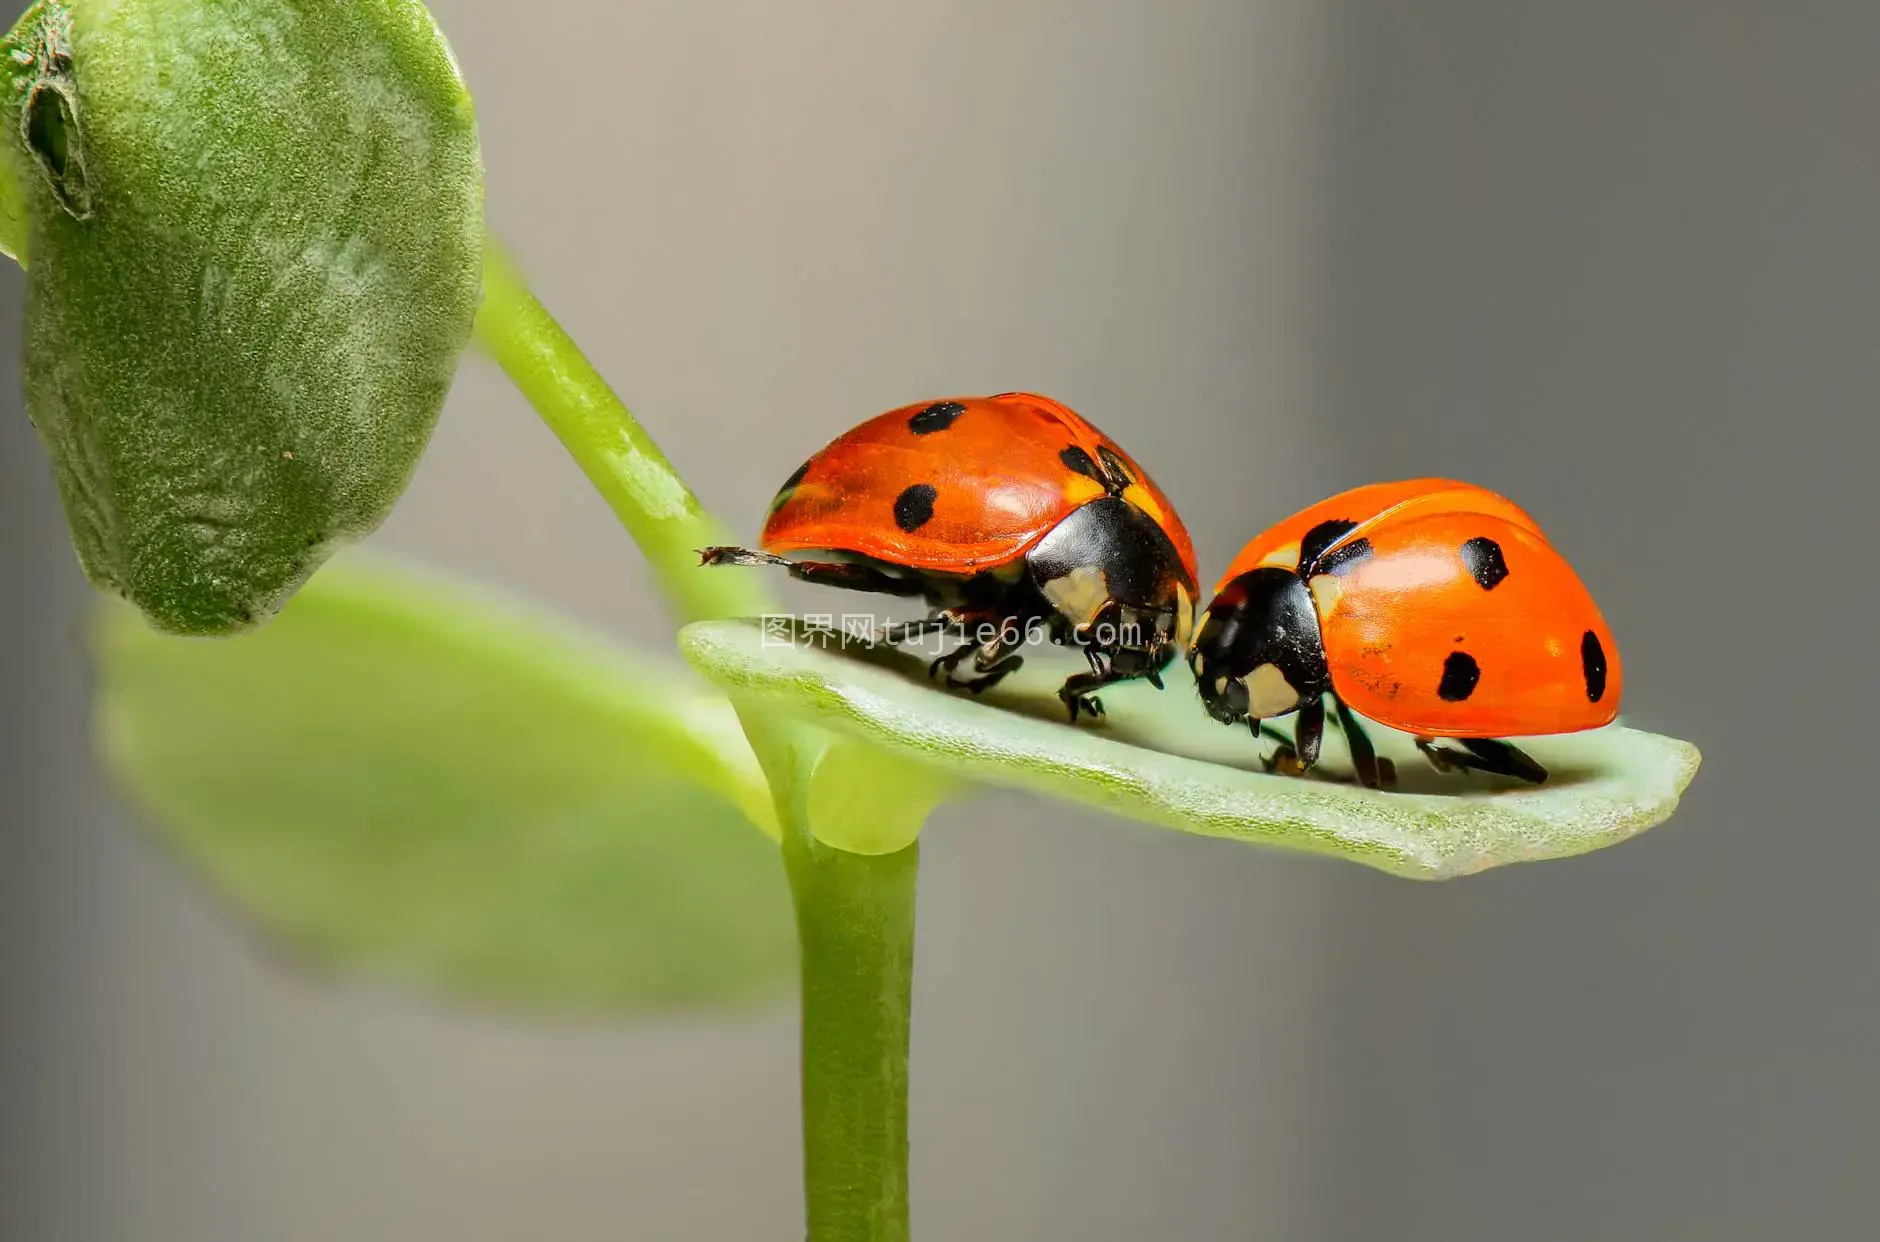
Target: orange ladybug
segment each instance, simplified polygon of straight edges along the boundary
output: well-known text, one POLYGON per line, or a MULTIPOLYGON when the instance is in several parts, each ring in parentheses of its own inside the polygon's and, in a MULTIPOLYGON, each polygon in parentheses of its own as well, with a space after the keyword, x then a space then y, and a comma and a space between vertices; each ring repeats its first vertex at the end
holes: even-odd
POLYGON ((1586 588, 1530 516, 1506 498, 1469 484, 1442 478, 1361 486, 1314 505, 1250 541, 1225 573, 1195 633, 1188 658, 1208 713, 1225 724, 1249 721, 1257 737, 1261 719, 1299 713, 1294 744, 1275 758, 1300 772, 1317 762, 1325 718, 1324 695, 1332 694, 1360 782, 1380 788, 1380 765, 1356 715, 1416 736, 1419 748, 1441 770, 1469 768, 1543 782, 1546 768, 1500 737, 1574 732, 1606 725, 1616 718, 1623 674, 1613 636, 1586 588), (1435 746, 1437 739, 1453 739, 1462 749, 1435 746))
POLYGON ((949 682, 978 694, 1020 667, 1024 637, 1042 624, 1052 641, 1081 649, 1091 670, 1068 677, 1059 692, 1073 723, 1080 712, 1102 715, 1101 703, 1091 692, 1105 685, 1138 676, 1161 688, 1160 671, 1188 644, 1199 579, 1191 539, 1166 496, 1115 442, 1064 405, 1045 396, 1017 393, 925 401, 888 411, 839 436, 788 478, 773 501, 760 540, 763 551, 718 546, 701 550, 703 564, 768 564, 786 567, 794 578, 860 591, 924 598, 934 611, 926 621, 890 628, 889 641, 948 631, 965 640, 932 664, 929 675, 945 670, 949 682), (973 677, 954 684, 952 673, 969 660, 973 677))

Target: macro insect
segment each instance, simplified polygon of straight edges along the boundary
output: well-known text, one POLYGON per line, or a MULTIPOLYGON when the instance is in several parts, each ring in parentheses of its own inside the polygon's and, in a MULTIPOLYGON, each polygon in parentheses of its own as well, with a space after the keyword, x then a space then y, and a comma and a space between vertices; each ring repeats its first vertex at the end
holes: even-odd
POLYGON ((1273 758, 1288 771, 1302 772, 1317 763, 1325 721, 1324 697, 1332 696, 1358 780, 1376 789, 1393 774, 1364 732, 1359 716, 1415 736, 1418 748, 1440 770, 1473 769, 1541 783, 1547 769, 1504 738, 1574 732, 1610 724, 1617 712, 1623 676, 1613 636, 1585 586, 1529 515, 1503 496, 1469 484, 1443 479, 1417 479, 1358 487, 1310 507, 1249 541, 1225 573, 1197 627, 1188 657, 1207 711, 1223 724, 1249 723, 1257 738, 1261 720, 1298 713, 1294 741, 1273 758))
POLYGON ((1040 625, 1052 641, 1081 650, 1090 668, 1067 678, 1058 693, 1072 720, 1104 711, 1093 691, 1117 681, 1140 677, 1161 688, 1160 671, 1187 646, 1198 591, 1193 543, 1167 498, 1123 450, 1075 412, 1051 398, 1027 393, 923 401, 881 414, 837 438, 790 476, 772 502, 757 551, 730 546, 702 549, 702 564, 779 565, 801 581, 925 600, 932 611, 925 620, 887 628, 882 637, 894 643, 935 632, 961 636, 961 644, 932 662, 928 672, 977 695, 1021 667, 1018 646, 1040 625))

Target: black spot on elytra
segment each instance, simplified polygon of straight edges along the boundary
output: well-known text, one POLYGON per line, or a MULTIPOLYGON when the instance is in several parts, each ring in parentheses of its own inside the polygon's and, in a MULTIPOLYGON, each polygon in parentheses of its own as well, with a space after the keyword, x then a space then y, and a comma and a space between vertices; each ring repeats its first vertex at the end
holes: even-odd
POLYGON ((1097 464, 1081 446, 1072 445, 1062 450, 1059 455, 1059 459, 1066 467, 1075 472, 1107 486, 1103 473, 1097 464))
POLYGON ((1467 700, 1472 694, 1480 680, 1480 668, 1473 657, 1462 651, 1453 651, 1445 659, 1442 676, 1437 691, 1439 698, 1449 702, 1459 702, 1467 700))
POLYGON ((896 524, 902 531, 913 533, 932 519, 937 490, 933 485, 923 483, 910 486, 900 493, 894 503, 893 512, 896 524))
POLYGON ((1486 537, 1474 537, 1461 545, 1460 554, 1463 563, 1478 584, 1485 590, 1492 590, 1508 576, 1509 572, 1500 545, 1495 541, 1486 537))
POLYGON ((789 500, 798 484, 804 479, 812 463, 807 461, 787 478, 771 501, 770 509, 773 513, 789 500))
POLYGON ((1373 549, 1368 539, 1361 537, 1349 541, 1320 556, 1313 570, 1314 575, 1326 573, 1338 574, 1347 567, 1372 555, 1373 549))
POLYGON ((1583 634, 1581 646, 1583 673, 1589 701, 1594 702, 1600 701, 1605 691, 1607 682, 1607 659, 1599 638, 1593 631, 1589 630, 1583 634))
POLYGON ((927 435, 947 429, 967 409, 962 403, 952 401, 934 403, 911 416, 908 421, 909 428, 915 435, 927 435))
POLYGON ((1309 578, 1313 575, 1315 563, 1333 543, 1355 528, 1358 523, 1348 520, 1335 519, 1322 522, 1310 529, 1301 539, 1298 571, 1301 576, 1309 578))
POLYGON ((1121 456, 1106 445, 1100 445, 1098 451, 1111 495, 1119 494, 1136 480, 1135 476, 1121 456))

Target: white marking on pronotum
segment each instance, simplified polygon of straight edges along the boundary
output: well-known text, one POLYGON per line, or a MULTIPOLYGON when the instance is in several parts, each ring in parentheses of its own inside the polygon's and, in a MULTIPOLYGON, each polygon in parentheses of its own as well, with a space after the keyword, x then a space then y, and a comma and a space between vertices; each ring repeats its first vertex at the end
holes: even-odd
POLYGON ((1300 542, 1294 541, 1271 550, 1260 562, 1260 566, 1270 566, 1291 569, 1297 565, 1301 551, 1300 542))
POLYGON ((1276 665, 1269 663, 1257 666, 1247 678, 1249 716, 1262 718, 1284 714, 1298 707, 1300 695, 1276 665))
POLYGON ((1106 576, 1100 568, 1093 566, 1080 566, 1063 576, 1044 583, 1041 589, 1046 598, 1065 615, 1087 623, 1096 616, 1110 597, 1106 576))
POLYGON ((1186 589, 1178 585, 1176 589, 1177 601, 1176 622, 1173 643, 1178 649, 1186 649, 1192 641, 1194 603, 1186 589))
POLYGON ((1337 575, 1327 573, 1314 576, 1308 584, 1314 599, 1318 611, 1322 616, 1330 613, 1336 606, 1342 594, 1342 582, 1337 575))

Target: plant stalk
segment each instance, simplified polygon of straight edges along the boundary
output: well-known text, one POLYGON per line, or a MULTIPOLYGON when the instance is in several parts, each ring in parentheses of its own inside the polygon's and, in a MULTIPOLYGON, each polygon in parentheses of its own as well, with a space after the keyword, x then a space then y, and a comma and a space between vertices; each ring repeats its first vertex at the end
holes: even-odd
POLYGON ((907 1098, 918 842, 892 854, 868 856, 820 844, 798 816, 784 825, 784 858, 796 905, 801 952, 802 1066, 805 1184, 809 1242, 905 1242, 909 1238, 907 1098))
MULTIPOLYGON (((482 299, 475 325, 475 344, 496 361, 569 452, 652 565, 672 606, 688 621, 760 615, 774 606, 753 574, 702 570, 696 553, 703 547, 728 542, 719 523, 706 511, 672 465, 572 340, 529 290, 521 273, 493 239, 486 239, 482 299)), ((823 747, 807 728, 734 700, 746 733, 774 791, 807 784, 823 747)))
POLYGON ((530 291, 518 270, 492 241, 486 244, 483 300, 475 325, 475 342, 498 363, 570 453, 651 563, 669 600, 688 621, 763 614, 772 605, 753 575, 734 571, 701 572, 697 553, 702 547, 729 542, 722 528, 704 509, 657 446, 576 345, 530 291))
MULTIPOLYGON (((771 788, 782 823, 782 849, 796 909, 801 950, 805 1191, 810 1242, 906 1242, 909 1236, 907 1181, 907 1100, 917 843, 892 854, 867 857, 817 842, 808 815, 810 780, 827 745, 820 731, 733 699, 771 788)), ((647 557, 676 609, 689 620, 757 615, 770 609, 769 599, 748 573, 700 570, 696 549, 726 541, 720 528, 568 335, 531 294, 518 271, 491 242, 484 263, 484 298, 476 323, 476 343, 498 363, 569 451, 647 557)))

